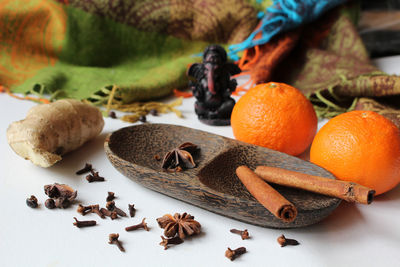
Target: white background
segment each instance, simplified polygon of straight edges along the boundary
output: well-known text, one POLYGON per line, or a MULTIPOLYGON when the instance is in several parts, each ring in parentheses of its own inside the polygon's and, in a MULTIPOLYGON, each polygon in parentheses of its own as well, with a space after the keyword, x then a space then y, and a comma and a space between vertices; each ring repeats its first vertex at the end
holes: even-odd
MULTIPOLYGON (((101 135, 78 150, 69 154, 60 162, 48 169, 38 167, 16 155, 6 143, 6 129, 10 123, 24 118, 29 108, 35 105, 33 102, 16 100, 4 94, 0 94, 0 201, 1 205, 0 226, 0 266, 232 266, 400 266, 400 186, 376 199, 371 205, 351 204, 343 202, 332 214, 318 224, 300 229, 280 230, 259 227, 226 218, 149 190, 125 177, 113 168, 103 151, 103 142, 106 135, 118 129, 130 125, 117 120, 105 118, 105 127, 101 135), (99 204, 104 207, 108 190, 117 193, 116 205, 126 210, 129 203, 134 203, 137 210, 135 218, 123 218, 118 220, 102 219, 93 214, 82 217, 76 211, 76 205, 66 210, 47 210, 43 204, 46 199, 42 185, 54 183, 65 183, 78 190, 78 201, 84 204, 99 204), (202 226, 202 235, 186 240, 183 244, 164 250, 159 244, 163 232, 154 220, 165 213, 187 212, 195 216, 202 226), (90 162, 108 181, 89 184, 83 177, 75 175, 75 171, 81 168, 85 162, 90 162), (232 262, 223 256, 227 246, 234 248, 245 246, 249 252, 232 262), (140 222, 143 217, 147 218, 151 231, 125 232, 124 227, 140 222), (95 219, 99 225, 90 228, 78 229, 72 225, 74 215, 81 219, 95 219), (276 242, 277 237, 283 233, 288 237, 297 239, 302 245, 282 248, 276 242), (108 244, 108 233, 119 233, 127 253, 121 253, 116 246, 108 244), (240 237, 229 232, 231 228, 248 229, 252 239, 242 241, 240 237), (40 205, 38 209, 32 209, 26 206, 25 201, 32 194, 39 198, 40 205)), ((147 116, 149 123, 165 123, 181 125, 207 131, 229 137, 233 137, 231 127, 213 127, 204 125, 199 122, 193 110, 194 98, 184 100, 184 104, 178 108, 184 113, 185 119, 177 118, 173 113, 157 117, 147 116)), ((400 74, 400 57, 378 59, 374 62, 384 71, 400 74)))

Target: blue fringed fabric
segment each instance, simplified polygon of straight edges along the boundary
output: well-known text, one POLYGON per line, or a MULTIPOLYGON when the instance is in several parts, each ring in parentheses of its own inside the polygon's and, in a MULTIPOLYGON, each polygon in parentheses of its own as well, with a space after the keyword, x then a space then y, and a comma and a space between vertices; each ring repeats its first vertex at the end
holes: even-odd
POLYGON ((229 46, 228 56, 233 60, 238 60, 237 52, 259 45, 267 43, 270 39, 279 33, 284 32, 297 27, 301 25, 315 20, 326 11, 347 1, 348 0, 274 0, 274 4, 270 7, 267 8, 265 13, 261 19, 260 25, 246 40, 241 43, 229 46), (261 38, 254 39, 258 33, 262 33, 261 38))

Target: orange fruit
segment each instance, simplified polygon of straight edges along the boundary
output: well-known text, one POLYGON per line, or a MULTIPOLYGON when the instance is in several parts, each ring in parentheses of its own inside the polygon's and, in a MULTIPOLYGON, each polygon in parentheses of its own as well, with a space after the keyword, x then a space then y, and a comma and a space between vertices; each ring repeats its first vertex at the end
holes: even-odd
POLYGON ((239 99, 233 109, 231 117, 231 124, 234 136, 238 140, 276 150, 292 155, 299 155, 309 147, 316 132, 318 120, 312 105, 308 99, 297 89, 287 84, 271 82, 266 84, 261 84, 251 89, 239 99))
POLYGON ((315 137, 311 147, 310 156, 310 161, 328 170, 341 180, 351 181, 366 186, 375 190, 377 195, 384 193, 395 187, 400 181, 400 131, 392 122, 381 115, 371 111, 354 111, 342 114, 332 119, 325 125, 320 130, 315 137))

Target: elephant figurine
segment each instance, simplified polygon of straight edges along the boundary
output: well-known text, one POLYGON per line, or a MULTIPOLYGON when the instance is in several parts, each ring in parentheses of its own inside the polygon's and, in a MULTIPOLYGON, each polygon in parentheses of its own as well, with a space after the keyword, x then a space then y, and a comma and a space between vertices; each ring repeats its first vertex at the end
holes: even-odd
POLYGON ((195 63, 190 66, 187 72, 188 76, 193 77, 196 81, 190 81, 189 86, 196 100, 195 105, 195 112, 201 122, 210 125, 216 125, 220 126, 225 125, 230 125, 230 117, 236 101, 231 97, 231 93, 236 89, 237 83, 235 79, 231 79, 230 77, 241 72, 240 68, 236 65, 227 61, 227 54, 224 48, 218 45, 210 45, 204 50, 202 63, 195 63))

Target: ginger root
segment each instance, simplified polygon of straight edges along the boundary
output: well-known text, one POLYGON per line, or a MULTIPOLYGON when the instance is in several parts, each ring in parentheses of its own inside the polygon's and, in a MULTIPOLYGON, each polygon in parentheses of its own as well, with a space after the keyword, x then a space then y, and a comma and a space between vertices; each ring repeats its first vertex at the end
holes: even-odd
POLYGON ((8 143, 15 152, 22 157, 30 160, 35 164, 42 167, 50 167, 62 159, 61 155, 76 149, 89 140, 97 136, 103 130, 104 122, 100 109, 73 99, 63 99, 50 104, 41 104, 30 109, 25 119, 11 124, 7 130, 7 135, 8 143))

